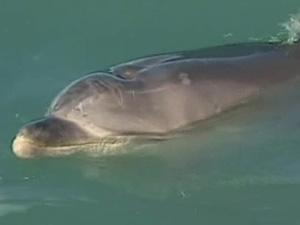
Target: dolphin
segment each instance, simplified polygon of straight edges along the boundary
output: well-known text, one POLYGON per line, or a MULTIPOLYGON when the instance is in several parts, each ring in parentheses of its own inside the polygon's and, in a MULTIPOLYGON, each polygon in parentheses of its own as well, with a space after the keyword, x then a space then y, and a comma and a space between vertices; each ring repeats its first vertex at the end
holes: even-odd
POLYGON ((292 44, 287 44, 279 42, 245 43, 232 44, 195 50, 161 54, 144 57, 114 66, 102 71, 90 73, 73 82, 61 91, 53 101, 44 117, 23 126, 13 140, 12 149, 16 156, 23 158, 33 158, 47 156, 58 156, 69 155, 76 152, 95 151, 105 154, 111 153, 116 154, 133 140, 159 139, 197 123, 199 121, 205 120, 238 106, 249 102, 253 99, 261 96, 272 87, 296 78, 300 76, 300 45, 299 41, 292 44))

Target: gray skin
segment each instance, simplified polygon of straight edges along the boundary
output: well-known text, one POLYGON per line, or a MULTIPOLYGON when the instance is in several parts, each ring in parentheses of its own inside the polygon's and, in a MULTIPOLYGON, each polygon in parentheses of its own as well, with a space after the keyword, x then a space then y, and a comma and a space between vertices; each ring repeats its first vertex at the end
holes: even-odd
POLYGON ((92 73, 74 82, 67 87, 56 97, 44 119, 30 123, 24 126, 14 140, 12 148, 16 155, 23 158, 30 158, 42 156, 55 156, 66 155, 80 151, 96 151, 104 153, 118 153, 122 147, 134 138, 159 138, 199 121, 207 119, 233 107, 249 101, 253 97, 258 96, 269 87, 296 77, 300 74, 300 44, 287 45, 279 43, 251 43, 249 44, 236 44, 198 50, 158 55, 139 59, 112 67, 108 71, 92 73))

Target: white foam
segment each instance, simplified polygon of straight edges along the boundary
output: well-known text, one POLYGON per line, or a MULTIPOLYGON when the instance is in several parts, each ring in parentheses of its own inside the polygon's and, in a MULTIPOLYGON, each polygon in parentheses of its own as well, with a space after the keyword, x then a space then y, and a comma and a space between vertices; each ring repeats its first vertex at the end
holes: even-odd
POLYGON ((286 38, 285 42, 291 44, 299 40, 300 38, 300 12, 297 14, 295 14, 291 15, 288 21, 280 25, 284 28, 286 35, 287 33, 287 40, 286 38))

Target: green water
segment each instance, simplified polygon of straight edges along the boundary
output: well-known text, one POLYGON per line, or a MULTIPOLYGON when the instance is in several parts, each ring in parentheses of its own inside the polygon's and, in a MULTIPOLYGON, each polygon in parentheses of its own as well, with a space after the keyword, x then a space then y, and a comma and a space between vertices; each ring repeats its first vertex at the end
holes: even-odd
POLYGON ((37 225, 75 224, 182 225, 198 224, 209 225, 254 225, 295 225, 300 224, 300 117, 300 93, 296 85, 288 87, 283 93, 276 93, 261 101, 228 114, 216 120, 206 123, 192 135, 145 148, 138 152, 112 157, 96 158, 84 156, 26 161, 17 159, 10 150, 10 142, 20 126, 26 122, 42 116, 53 97, 71 81, 90 71, 98 70, 129 59, 153 53, 174 51, 248 40, 252 38, 267 38, 281 31, 278 23, 286 21, 291 13, 296 13, 300 7, 299 0, 250 1, 232 0, 223 1, 209 0, 143 0, 33 1, 0 0, 0 107, 1 111, 0 126, 0 225, 20 224, 37 225))

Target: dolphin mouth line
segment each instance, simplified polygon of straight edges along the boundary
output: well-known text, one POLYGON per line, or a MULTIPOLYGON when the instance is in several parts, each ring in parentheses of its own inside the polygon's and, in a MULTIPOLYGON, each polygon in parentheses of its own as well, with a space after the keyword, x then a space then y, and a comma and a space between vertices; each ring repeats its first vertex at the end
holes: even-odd
POLYGON ((54 145, 50 145, 42 144, 41 142, 35 141, 25 137, 16 137, 13 142, 13 149, 16 154, 22 156, 26 158, 32 158, 44 155, 50 155, 54 156, 59 155, 69 155, 78 152, 93 152, 106 153, 111 152, 116 148, 124 146, 130 142, 129 138, 127 137, 113 136, 115 137, 103 138, 95 139, 94 141, 79 143, 68 144, 54 145), (25 155, 22 153, 28 151, 28 149, 33 151, 37 150, 36 153, 25 155))
POLYGON ((21 142, 23 144, 27 144, 33 147, 38 148, 52 148, 50 149, 57 148, 64 148, 76 146, 81 146, 90 144, 94 144, 98 142, 90 142, 82 143, 70 144, 52 145, 48 145, 44 144, 41 142, 32 140, 32 139, 24 137, 16 137, 14 140, 14 142, 17 141, 21 142))

